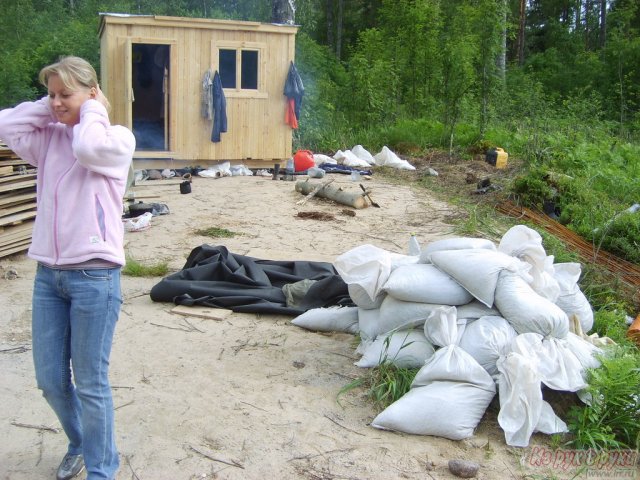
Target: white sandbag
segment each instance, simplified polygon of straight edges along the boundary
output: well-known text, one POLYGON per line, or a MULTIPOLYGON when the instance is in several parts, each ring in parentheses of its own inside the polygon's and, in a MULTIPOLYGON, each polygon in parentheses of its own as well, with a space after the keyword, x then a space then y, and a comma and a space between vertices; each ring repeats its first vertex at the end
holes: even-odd
POLYGON ((405 329, 423 326, 426 319, 434 310, 442 306, 438 304, 429 304, 417 302, 404 302, 387 295, 382 302, 380 308, 376 310, 365 310, 361 309, 359 312, 360 324, 359 326, 361 335, 367 338, 374 339, 379 335, 399 329, 405 329))
POLYGON ((386 166, 399 169, 415 170, 415 167, 408 162, 399 158, 397 155, 386 146, 384 146, 380 152, 374 156, 376 166, 386 166))
POLYGON ((348 292, 350 297, 355 304, 359 307, 363 309, 378 309, 380 306, 386 295, 386 292, 380 291, 376 297, 377 298, 372 299, 361 285, 357 284, 348 284, 348 292))
POLYGON ((566 314, 556 305, 547 299, 537 294, 521 276, 509 271, 505 270, 500 273, 495 292, 495 305, 504 317, 515 329, 519 333, 535 332, 545 336, 552 336, 558 338, 565 338, 569 330, 569 320, 566 314))
POLYGON ((367 168, 371 166, 367 161, 363 160, 358 157, 350 150, 343 151, 339 150, 334 155, 334 159, 340 164, 351 167, 360 167, 367 168))
POLYGON ((537 430, 549 434, 567 431, 566 424, 556 416, 549 404, 542 399, 541 381, 537 366, 537 359, 516 353, 510 353, 504 357, 500 357, 497 363, 500 406, 498 421, 505 434, 506 443, 511 446, 525 447, 529 445, 531 435, 537 430))
POLYGON ((432 313, 425 322, 425 333, 428 340, 436 339, 437 344, 446 344, 433 355, 418 372, 414 380, 410 391, 378 415, 371 425, 377 428, 393 430, 422 435, 434 435, 455 440, 463 439, 472 436, 485 411, 495 394, 495 385, 488 373, 467 353, 455 344, 458 336, 455 307, 441 307, 432 313))
POLYGON ((531 265, 529 273, 532 277, 530 283, 532 289, 542 296, 554 302, 560 293, 558 284, 554 277, 553 256, 547 256, 542 243, 542 237, 538 232, 524 225, 516 225, 508 230, 503 236, 498 246, 498 251, 502 252, 515 257, 531 265))
POLYGON ((326 163, 327 164, 332 164, 334 165, 338 163, 335 159, 329 156, 322 154, 313 154, 313 156, 314 162, 316 166, 319 166, 326 163))
POLYGON ((488 307, 477 300, 474 300, 464 305, 456 306, 457 319, 468 319, 468 320, 480 318, 484 316, 501 316, 497 309, 488 307))
POLYGON ((570 331, 565 339, 568 345, 569 350, 574 354, 584 369, 591 369, 600 367, 601 363, 598 357, 604 354, 603 350, 589 341, 570 331))
POLYGON ((537 369, 542 382, 553 390, 575 392, 587 387, 585 370, 581 362, 571 350, 570 344, 565 340, 555 338, 551 336, 544 337, 537 333, 527 333, 518 335, 512 344, 512 351, 527 357, 534 358, 537 362, 537 369))
POLYGON ((590 303, 579 287, 578 283, 581 273, 581 265, 578 263, 556 263, 554 266, 555 277, 560 289, 559 295, 555 302, 567 315, 570 319, 572 315, 577 316, 583 331, 587 333, 592 329, 594 321, 594 315, 590 303))
POLYGON ((351 149, 352 153, 369 164, 370 165, 375 165, 375 160, 374 158, 369 151, 365 149, 362 145, 356 145, 351 149))
POLYGON ((437 267, 427 264, 414 264, 397 267, 391 274, 383 287, 383 291, 399 300, 415 302, 449 305, 461 305, 469 303, 474 297, 449 275, 441 271, 437 267))
POLYGON ((422 330, 412 329, 410 330, 400 330, 377 336, 376 341, 364 340, 358 350, 362 355, 361 359, 355 363, 356 367, 369 368, 375 367, 383 363, 390 363, 400 368, 421 368, 425 363, 434 353, 434 348, 427 340, 422 330))
POLYGON ((448 274, 478 300, 489 307, 493 306, 496 286, 500 272, 505 269, 516 271, 531 267, 515 258, 503 253, 486 249, 467 249, 465 250, 454 250, 436 251, 431 254, 431 262, 442 271, 448 274))
POLYGON ((498 371, 496 365, 498 359, 510 352, 512 342, 518 334, 512 326, 503 318, 499 316, 484 316, 466 326, 466 329, 459 342, 459 346, 468 353, 492 376, 497 375, 498 371))
POLYGON ((490 394, 470 384, 458 382, 441 381, 422 387, 413 388, 375 417, 370 425, 378 429, 398 431, 411 434, 436 436, 456 440, 460 440, 471 437, 492 398, 495 393, 490 394))
POLYGON ((348 284, 357 284, 362 287, 371 299, 375 299, 388 279, 391 272, 392 264, 391 256, 389 252, 380 248, 366 244, 354 248, 340 255, 334 262, 334 266, 344 282, 348 284))
POLYGON ((464 237, 455 237, 453 238, 447 238, 431 242, 422 248, 420 256, 420 263, 431 263, 430 255, 434 252, 445 250, 457 250, 480 249, 484 249, 496 251, 496 245, 490 240, 480 238, 464 237))
POLYGON ((358 307, 327 307, 325 308, 317 308, 311 309, 294 318, 291 322, 292 324, 309 330, 329 332, 344 332, 354 334, 358 332, 358 307))
POLYGON ((380 309, 366 309, 358 308, 358 325, 360 337, 365 340, 369 340, 373 341, 380 333, 385 333, 381 331, 380 314, 380 309))

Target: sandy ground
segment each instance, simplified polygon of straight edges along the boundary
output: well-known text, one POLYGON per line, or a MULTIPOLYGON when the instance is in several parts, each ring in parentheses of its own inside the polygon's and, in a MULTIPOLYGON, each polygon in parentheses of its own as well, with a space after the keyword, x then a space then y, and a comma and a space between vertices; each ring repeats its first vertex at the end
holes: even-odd
MULTIPOLYGON (((456 478, 447 469, 449 459, 470 459, 480 464, 479 479, 545 478, 547 471, 528 465, 529 449, 509 449, 497 424, 495 405, 485 416, 473 438, 458 442, 438 438, 381 431, 368 426, 378 412, 362 390, 352 390, 338 398, 338 392, 363 371, 353 365, 357 343, 351 334, 319 334, 290 325, 291 317, 276 315, 232 314, 220 321, 170 313, 174 305, 151 302, 148 292, 161 278, 142 279, 123 276, 124 303, 113 346, 111 372, 121 466, 117 479, 161 480, 198 479, 391 479, 456 478)), ((139 195, 158 195, 144 201, 166 203, 171 214, 153 218, 150 230, 126 234, 126 252, 143 264, 167 260, 172 271, 180 270, 190 250, 205 243, 226 245, 231 252, 266 259, 334 261, 336 257, 354 247, 367 243, 405 254, 410 232, 415 232, 422 243, 456 234, 446 219, 457 214, 454 208, 410 187, 390 184, 378 177, 366 182, 380 208, 357 209, 355 218, 341 213, 344 207, 323 199, 311 199, 303 206, 295 204, 304 197, 294 190, 294 183, 256 177, 194 178, 191 194, 181 195, 177 184, 156 183, 135 188, 139 195), (218 226, 239 233, 233 238, 216 240, 195 234, 196 229, 218 226), (330 222, 297 218, 298 211, 326 212, 336 216, 330 222)), ((55 478, 55 470, 66 449, 66 438, 53 414, 35 386, 30 347, 30 305, 35 263, 22 254, 0 259, 0 274, 14 268, 19 276, 14 279, 0 278, 0 439, 0 480, 35 480, 55 478)), ((346 176, 335 174, 335 183, 357 192, 358 186, 346 176)), ((548 438, 535 435, 533 443, 544 444, 548 438)))

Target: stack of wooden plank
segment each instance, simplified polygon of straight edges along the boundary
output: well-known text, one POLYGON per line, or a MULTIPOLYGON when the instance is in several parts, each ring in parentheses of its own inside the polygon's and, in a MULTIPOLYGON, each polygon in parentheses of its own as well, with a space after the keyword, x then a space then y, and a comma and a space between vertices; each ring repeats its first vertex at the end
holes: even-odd
POLYGON ((31 242, 33 225, 36 214, 36 169, 20 158, 0 140, 0 258, 29 249, 31 242))

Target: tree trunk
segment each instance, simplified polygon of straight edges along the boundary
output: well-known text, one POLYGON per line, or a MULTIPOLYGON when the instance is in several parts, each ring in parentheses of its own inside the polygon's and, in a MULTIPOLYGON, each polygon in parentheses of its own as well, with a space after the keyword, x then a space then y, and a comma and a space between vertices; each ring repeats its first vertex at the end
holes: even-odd
POLYGON ((295 4, 294 0, 272 0, 272 22, 278 24, 282 24, 293 25, 295 22, 295 4))
POLYGON ((607 5, 607 0, 600 0, 600 20, 599 43, 599 47, 604 48, 606 44, 606 27, 607 5))
POLYGON ((338 0, 338 11, 336 39, 336 56, 339 61, 341 59, 341 55, 343 32, 343 22, 344 0, 338 0))
POLYGON ((587 52, 590 48, 590 24, 589 24, 592 5, 592 0, 586 0, 585 7, 584 21, 585 27, 585 49, 587 52))
POLYGON ((506 75, 506 61, 507 39, 507 0, 503 0, 502 4, 503 12, 503 22, 501 34, 501 44, 500 51, 498 56, 497 63, 499 74, 502 82, 504 83, 506 75))
POLYGON ((334 17, 333 10, 333 0, 326 0, 325 4, 326 16, 326 26, 327 44, 331 49, 331 50, 335 52, 334 33, 334 28, 333 21, 334 17))
POLYGON ((524 54, 525 36, 526 14, 526 0, 520 0, 519 15, 519 26, 517 44, 517 49, 518 65, 524 65, 524 54))

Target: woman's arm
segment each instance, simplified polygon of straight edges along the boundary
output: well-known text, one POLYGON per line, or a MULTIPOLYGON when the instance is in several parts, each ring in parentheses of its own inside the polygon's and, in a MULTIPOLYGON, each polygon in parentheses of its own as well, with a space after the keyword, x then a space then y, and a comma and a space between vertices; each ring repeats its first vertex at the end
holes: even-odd
POLYGON ((135 148, 135 138, 130 130, 121 126, 111 126, 105 106, 97 96, 96 99, 87 100, 81 107, 79 124, 74 126, 73 147, 74 154, 80 163, 86 168, 106 176, 118 178, 127 173, 135 148))
POLYGON ((56 121, 49 104, 48 96, 37 101, 22 103, 15 107, 0 111, 0 137, 19 157, 37 167, 39 161, 44 157, 49 143, 50 131, 45 128, 56 121))

